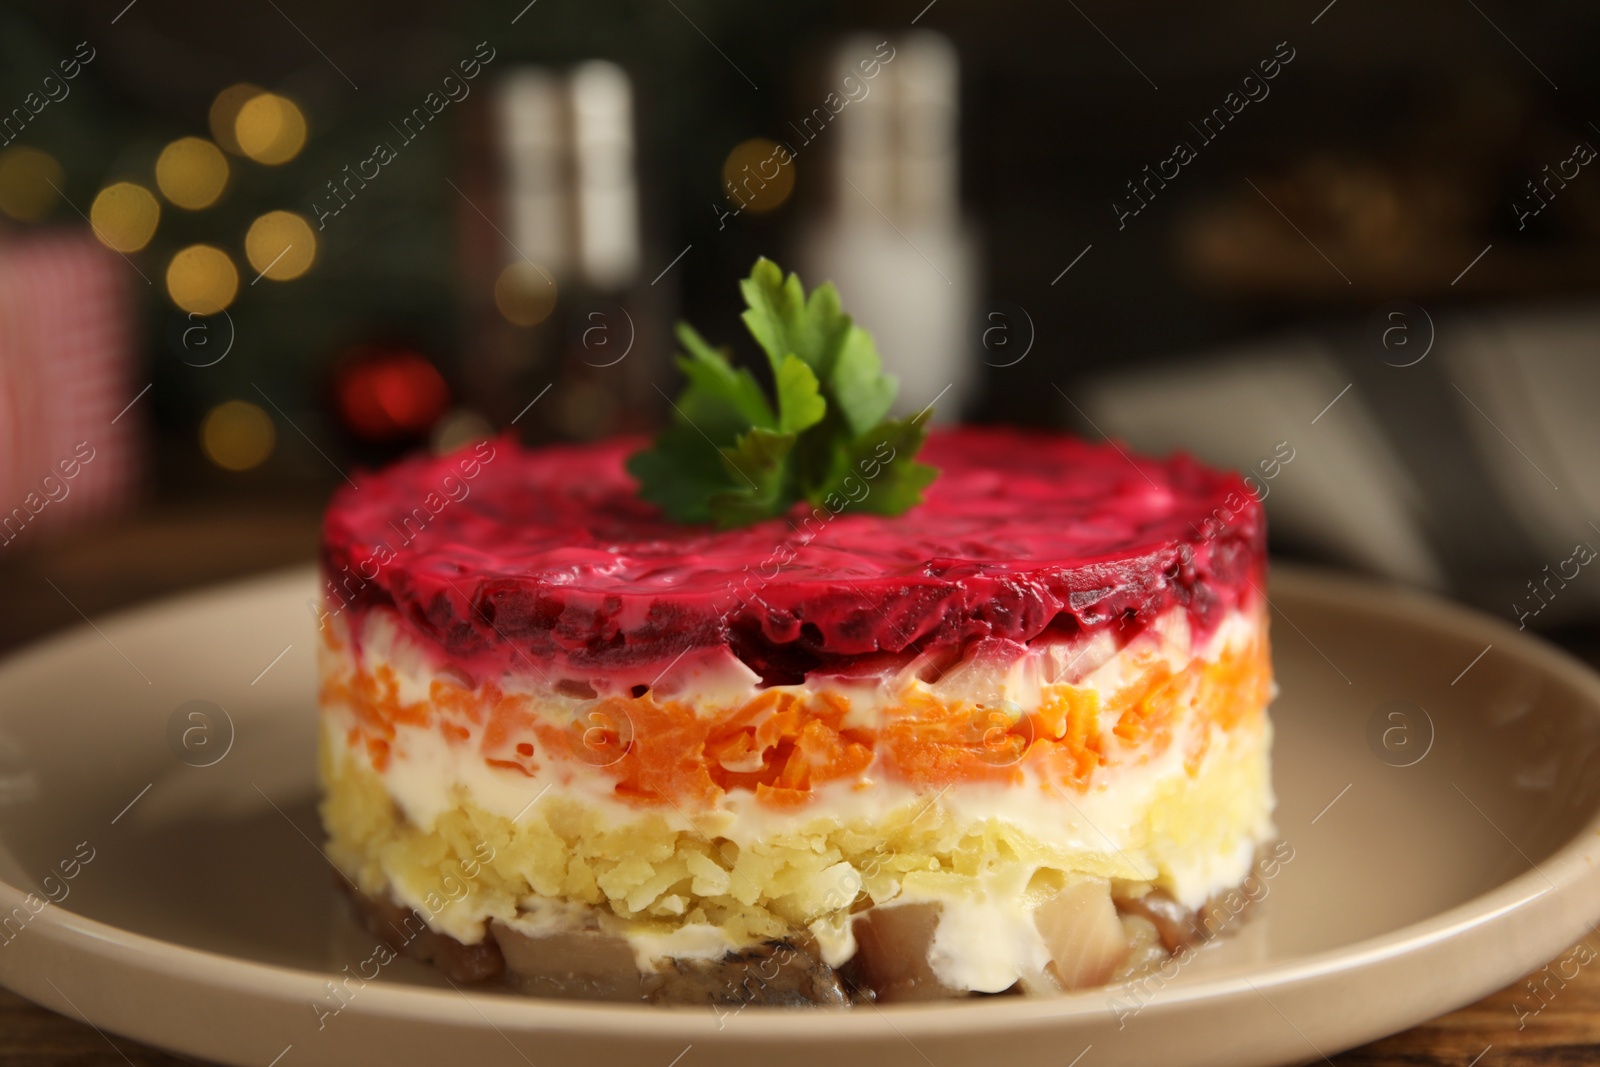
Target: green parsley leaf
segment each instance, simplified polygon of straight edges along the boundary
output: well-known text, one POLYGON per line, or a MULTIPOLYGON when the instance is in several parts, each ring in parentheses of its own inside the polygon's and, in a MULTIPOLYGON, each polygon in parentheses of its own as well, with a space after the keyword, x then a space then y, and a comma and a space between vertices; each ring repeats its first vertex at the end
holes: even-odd
POLYGON ((688 424, 675 422, 660 434, 652 448, 635 453, 627 460, 627 468, 640 484, 640 496, 661 507, 674 520, 685 523, 701 523, 713 521, 708 501, 716 495, 733 489, 737 480, 728 470, 718 447, 688 424))
POLYGON ((689 354, 679 358, 678 365, 692 385, 684 395, 720 429, 725 422, 741 428, 752 425, 770 428, 776 426, 776 420, 760 384, 748 370, 734 368, 723 353, 711 348, 688 323, 680 323, 676 334, 689 354))
POLYGON ((821 381, 826 381, 832 372, 839 343, 852 321, 841 312, 837 290, 829 283, 814 290, 808 301, 797 275, 791 274, 785 280, 776 264, 763 258, 758 260, 749 277, 739 284, 748 307, 741 317, 751 334, 766 353, 774 371, 787 355, 793 354, 805 362, 821 381))
POLYGON ((834 488, 848 499, 858 492, 857 483, 865 483, 868 491, 856 506, 870 513, 888 516, 901 514, 921 502, 923 490, 937 478, 938 469, 913 459, 925 441, 930 411, 916 416, 885 421, 851 442, 843 469, 834 488))
POLYGON ((882 373, 882 364, 870 334, 852 322, 842 341, 831 378, 832 394, 843 417, 853 433, 862 434, 878 424, 889 412, 897 392, 897 381, 882 373))
POLYGON ((748 307, 741 319, 767 357, 776 391, 771 401, 753 374, 732 364, 725 350, 714 348, 685 323, 676 332, 686 354, 676 360, 688 383, 673 404, 673 420, 650 447, 629 457, 627 467, 640 483, 640 494, 681 522, 714 522, 725 529, 782 515, 800 501, 839 512, 847 509, 894 516, 916 505, 938 471, 914 460, 925 440, 928 410, 912 418, 887 419, 898 388, 894 378, 885 374, 871 335, 842 312, 836 288, 827 283, 806 294, 799 280, 763 257, 740 286, 748 307))
POLYGON ((810 367, 796 356, 790 354, 777 367, 775 376, 780 410, 780 429, 787 433, 797 434, 821 422, 827 411, 827 404, 821 394, 819 382, 810 367))
POLYGON ((735 488, 718 493, 708 501, 710 514, 718 525, 725 528, 749 524, 782 512, 786 505, 784 486, 786 470, 785 463, 797 440, 794 433, 778 433, 762 428, 754 428, 741 436, 734 447, 721 450, 723 462, 741 483, 735 488))

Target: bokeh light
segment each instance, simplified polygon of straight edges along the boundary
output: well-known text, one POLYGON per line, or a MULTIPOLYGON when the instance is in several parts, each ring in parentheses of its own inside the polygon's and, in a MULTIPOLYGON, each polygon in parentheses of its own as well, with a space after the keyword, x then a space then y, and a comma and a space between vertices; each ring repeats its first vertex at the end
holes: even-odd
POLYGON ((275 444, 275 426, 265 411, 254 403, 233 399, 213 407, 203 419, 200 431, 200 443, 205 454, 217 466, 234 471, 245 471, 260 465, 270 456, 275 444))
POLYGON ((795 181, 795 165, 787 150, 768 138, 754 138, 738 144, 728 155, 723 166, 724 191, 730 202, 744 210, 759 214, 771 211, 782 205, 792 193, 795 181))
POLYGON ((15 146, 0 153, 0 211, 17 220, 30 222, 45 218, 59 198, 57 188, 65 181, 61 165, 48 153, 31 147, 15 146))
POLYGON ((501 314, 511 323, 521 326, 534 326, 548 318, 556 306, 558 291, 553 279, 547 272, 525 261, 518 261, 506 266, 499 275, 494 285, 494 301, 501 314))
POLYGON ((377 442, 421 436, 434 427, 450 405, 450 391, 436 367, 417 351, 403 349, 361 349, 345 360, 335 376, 335 395, 342 421, 359 437, 377 442))
POLYGON ((560 402, 554 405, 556 422, 564 434, 576 440, 596 440, 615 432, 617 428, 618 404, 616 394, 595 382, 578 379, 569 383, 564 391, 558 395, 560 402))
POLYGON ((191 210, 199 210, 211 206, 221 194, 229 178, 229 166, 221 150, 212 142, 196 137, 185 137, 167 144, 158 158, 155 169, 157 185, 164 196, 177 206, 191 210))
POLYGON ((236 155, 245 155, 237 139, 235 126, 240 110, 252 99, 264 92, 261 87, 248 83, 239 83, 222 90, 214 100, 208 113, 208 125, 213 138, 221 147, 236 155))
POLYGON ((299 108, 290 100, 277 94, 262 92, 249 99, 240 108, 234 123, 235 138, 242 152, 257 162, 269 165, 278 165, 293 159, 305 144, 307 133, 305 120, 299 108))
POLYGON ((148 189, 132 182, 117 182, 101 190, 92 203, 89 214, 93 231, 101 242, 114 250, 125 253, 138 251, 148 243, 155 233, 160 217, 160 204, 148 189))
POLYGON ((166 275, 166 284, 170 298, 181 309, 201 315, 216 314, 229 306, 237 294, 239 279, 236 268, 226 253, 210 245, 197 244, 179 251, 170 262, 166 275))
POLYGON ((307 220, 303 216, 279 209, 260 216, 251 224, 245 239, 246 256, 251 266, 258 274, 271 280, 286 281, 302 276, 313 264, 317 248, 316 238, 307 220))
POLYGON ((494 427, 481 413, 466 408, 455 408, 438 420, 430 436, 430 446, 435 454, 448 454, 465 445, 493 437, 494 427))

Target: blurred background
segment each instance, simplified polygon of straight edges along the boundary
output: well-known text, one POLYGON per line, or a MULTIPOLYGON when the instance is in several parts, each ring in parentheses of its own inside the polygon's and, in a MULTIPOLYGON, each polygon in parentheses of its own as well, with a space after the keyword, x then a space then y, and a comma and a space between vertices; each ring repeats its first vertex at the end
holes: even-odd
POLYGON ((910 411, 937 400, 938 418, 1065 428, 1160 453, 1180 447, 1247 472, 1271 514, 1276 551, 1432 589, 1581 646, 1600 615, 1600 419, 1600 164, 1600 69, 1588 61, 1600 29, 1595 5, 1345 0, 1202 7, 953 0, 755 5, 678 0, 215 4, 177 0, 13 1, 0 6, 0 580, 9 604, 0 635, 8 644, 147 595, 311 557, 319 511, 333 487, 399 455, 508 431, 532 443, 650 430, 677 386, 669 328, 680 317, 747 355, 736 284, 759 254, 842 289, 845 306, 874 332, 910 411))
MULTIPOLYGON (((496 432, 539 443, 651 430, 677 388, 670 329, 683 318, 763 372, 738 322, 738 281, 765 254, 813 284, 833 278, 901 381, 905 411, 936 401, 937 418, 1060 428, 1162 454, 1178 447, 1245 472, 1269 511, 1275 553, 1430 589, 1543 633, 1600 665, 1600 113, 1600 6, 1575 0, 1302 0, 1195 6, 1155 0, 881 0, 747 4, 706 0, 341 0, 0 0, 0 598, 0 649, 153 596, 313 558, 321 509, 334 487, 414 449, 445 450, 496 432)), ((93 1032, 0 993, 4 1030, 26 1062, 116 1062, 93 1032)), ((175 1062, 124 1042, 141 1064, 175 1062)))

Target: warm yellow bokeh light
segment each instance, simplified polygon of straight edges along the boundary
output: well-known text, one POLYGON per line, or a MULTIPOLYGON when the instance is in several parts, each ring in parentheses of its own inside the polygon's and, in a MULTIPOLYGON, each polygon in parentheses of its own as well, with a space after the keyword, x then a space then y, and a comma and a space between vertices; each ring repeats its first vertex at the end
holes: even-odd
POLYGON ((554 309, 557 301, 557 287, 548 273, 533 265, 519 260, 505 267, 497 278, 494 288, 494 302, 501 313, 508 321, 520 326, 534 326, 548 318, 554 309))
POLYGON ((92 229, 99 240, 110 248, 123 253, 138 251, 148 243, 156 231, 160 216, 159 202, 147 188, 131 182, 118 182, 105 188, 95 197, 89 212, 92 229))
POLYGON ((213 139, 226 150, 237 155, 245 155, 236 137, 235 126, 240 110, 252 99, 265 91, 258 86, 247 83, 238 83, 223 90, 216 96, 209 110, 208 123, 213 139))
POLYGON ((275 282, 287 282, 306 273, 317 256, 317 237, 304 217, 289 211, 268 211, 250 225, 250 231, 245 236, 245 255, 256 273, 275 282))
POLYGON ((211 315, 228 308, 237 294, 239 280, 236 268, 226 253, 212 246, 200 244, 187 247, 174 256, 166 271, 166 284, 170 298, 181 309, 201 315, 211 315))
POLYGON ((195 137, 184 137, 167 145, 158 158, 155 169, 157 184, 164 196, 177 206, 191 210, 200 210, 213 204, 222 193, 229 176, 228 164, 220 149, 210 141, 195 137))
POLYGON ((200 443, 207 457, 218 466, 231 471, 249 470, 263 463, 272 452, 275 442, 275 428, 271 419, 262 408, 250 402, 235 400, 222 403, 211 409, 204 418, 200 431, 200 443))
POLYGON ((723 166, 724 193, 735 206, 753 213, 763 213, 776 209, 789 198, 795 183, 795 164, 787 149, 766 138, 754 138, 738 144, 728 155, 723 166))
POLYGON ((304 145, 308 131, 301 110, 291 101, 276 94, 263 92, 249 99, 240 109, 234 123, 235 138, 242 152, 257 162, 270 165, 282 164, 294 158, 304 145))
POLYGON ((311 266, 315 258, 317 242, 309 223, 302 215, 280 210, 261 215, 251 224, 245 239, 246 256, 251 266, 259 275, 272 280, 287 281, 303 275, 311 266))
POLYGON ((19 221, 36 221, 47 215, 59 197, 57 190, 65 180, 62 168, 52 156, 40 150, 23 146, 17 146, 0 153, 0 211, 19 221))

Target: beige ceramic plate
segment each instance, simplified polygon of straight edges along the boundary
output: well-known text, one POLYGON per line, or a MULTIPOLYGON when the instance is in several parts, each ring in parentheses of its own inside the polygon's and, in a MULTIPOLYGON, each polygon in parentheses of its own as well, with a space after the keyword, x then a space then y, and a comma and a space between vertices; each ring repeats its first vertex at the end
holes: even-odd
POLYGON ((1243 934, 1144 986, 1050 999, 999 998, 833 1013, 756 1009, 732 1013, 533 1001, 494 991, 459 991, 403 959, 336 1001, 326 985, 336 972, 373 973, 373 946, 338 909, 314 814, 311 575, 300 571, 158 604, 46 642, 0 666, 0 983, 73 1018, 182 1053, 232 1064, 492 1064, 601 1067, 815 1066, 960 1067, 964 1065, 1265 1064, 1316 1059, 1467 1003, 1551 959, 1600 917, 1600 679, 1564 655, 1501 624, 1412 594, 1284 569, 1273 578, 1279 827, 1292 852, 1243 934))

